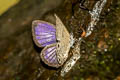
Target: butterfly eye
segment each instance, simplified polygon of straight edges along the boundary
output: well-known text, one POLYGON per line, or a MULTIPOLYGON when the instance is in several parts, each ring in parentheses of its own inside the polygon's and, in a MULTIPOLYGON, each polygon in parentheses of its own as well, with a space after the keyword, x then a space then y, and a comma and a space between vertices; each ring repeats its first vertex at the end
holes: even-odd
POLYGON ((61 41, 60 40, 56 40, 57 43, 61 41))

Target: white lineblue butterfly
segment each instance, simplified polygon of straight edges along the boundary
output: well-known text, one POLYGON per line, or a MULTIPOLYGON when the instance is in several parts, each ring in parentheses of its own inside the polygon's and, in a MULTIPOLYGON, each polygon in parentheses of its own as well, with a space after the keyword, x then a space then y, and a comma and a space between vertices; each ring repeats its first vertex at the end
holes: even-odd
POLYGON ((59 67, 65 62, 68 57, 68 53, 70 49, 70 35, 66 28, 62 22, 56 14, 55 15, 56 21, 56 25, 52 24, 51 23, 40 20, 36 20, 32 22, 32 31, 33 39, 35 43, 38 47, 44 47, 44 49, 42 50, 40 55, 43 62, 49 66, 58 68, 59 67))

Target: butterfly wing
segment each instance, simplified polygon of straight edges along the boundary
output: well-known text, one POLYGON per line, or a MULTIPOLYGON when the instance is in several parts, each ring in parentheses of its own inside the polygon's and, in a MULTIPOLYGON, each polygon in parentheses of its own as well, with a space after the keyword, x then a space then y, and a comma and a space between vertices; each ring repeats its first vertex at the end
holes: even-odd
POLYGON ((57 58, 60 65, 61 63, 61 65, 65 62, 68 57, 68 53, 70 49, 70 35, 66 28, 60 19, 57 15, 55 15, 56 19, 56 39, 58 40, 57 47, 57 58))
POLYGON ((42 61, 46 63, 47 65, 58 68, 60 66, 65 62, 68 57, 68 53, 70 48, 70 37, 69 33, 65 27, 62 22, 57 15, 55 15, 56 19, 56 30, 55 27, 53 24, 46 22, 38 20, 33 21, 32 26, 32 31, 33 39, 35 42, 37 46, 42 47, 46 47, 42 50, 41 54, 41 57, 42 61), (56 43, 56 38, 59 42, 56 43))
POLYGON ((57 59, 57 54, 56 49, 57 51, 56 44, 52 44, 47 46, 42 50, 41 54, 41 58, 43 62, 46 62, 44 63, 50 66, 58 68, 60 66, 57 59))
POLYGON ((55 43, 56 43, 56 30, 54 25, 50 23, 44 21, 36 20, 32 22, 32 31, 33 39, 37 46, 42 47, 46 47, 44 46, 49 45, 55 43))

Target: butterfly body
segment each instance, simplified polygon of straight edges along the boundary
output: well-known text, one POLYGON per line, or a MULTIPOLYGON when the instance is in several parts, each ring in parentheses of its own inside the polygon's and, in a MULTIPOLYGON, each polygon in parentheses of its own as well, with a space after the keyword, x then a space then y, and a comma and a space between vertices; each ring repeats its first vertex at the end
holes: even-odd
POLYGON ((38 47, 44 47, 44 49, 42 50, 40 55, 43 62, 50 66, 58 68, 59 67, 65 62, 68 56, 68 54, 70 47, 70 37, 69 33, 66 28, 63 24, 62 22, 57 15, 55 15, 56 19, 56 25, 52 24, 51 23, 39 20, 37 20, 33 21, 32 26, 32 31, 33 39, 35 43, 38 47))

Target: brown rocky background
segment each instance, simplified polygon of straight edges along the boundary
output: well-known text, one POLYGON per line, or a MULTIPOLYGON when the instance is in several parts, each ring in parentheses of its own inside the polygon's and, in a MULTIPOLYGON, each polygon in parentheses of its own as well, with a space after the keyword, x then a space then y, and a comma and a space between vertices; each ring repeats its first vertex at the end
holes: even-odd
MULTIPOLYGON (((11 8, 1 16, 0 17, 0 80, 111 80, 115 79, 116 80, 120 80, 120 1, 118 0, 106 0, 108 1, 105 7, 102 12, 100 19, 93 32, 90 37, 84 38, 84 41, 81 46, 81 58, 77 62, 70 72, 69 71, 65 77, 61 77, 59 71, 60 73, 61 68, 57 69, 51 68, 46 65, 42 62, 41 61, 39 56, 40 52, 42 49, 37 47, 34 43, 32 39, 31 32, 31 25, 32 21, 38 19, 50 21, 54 21, 51 17, 54 13, 58 14, 58 15, 66 26, 68 28, 69 32, 73 32, 76 38, 80 37, 80 26, 86 29, 88 24, 90 21, 90 16, 88 12, 88 11, 79 8, 79 3, 75 0, 21 0, 18 4, 11 8), (73 3, 77 3, 76 5, 72 6, 73 3), (73 6, 73 10, 72 12, 72 8, 73 6), (73 16, 74 18, 71 17, 73 16)), ((92 10, 93 7, 97 0, 86 0, 85 5, 85 6, 91 10, 92 10)))

